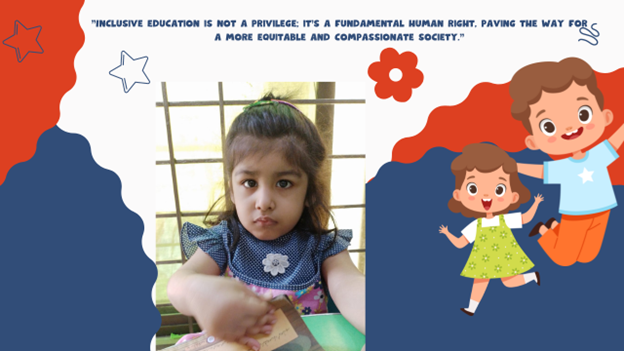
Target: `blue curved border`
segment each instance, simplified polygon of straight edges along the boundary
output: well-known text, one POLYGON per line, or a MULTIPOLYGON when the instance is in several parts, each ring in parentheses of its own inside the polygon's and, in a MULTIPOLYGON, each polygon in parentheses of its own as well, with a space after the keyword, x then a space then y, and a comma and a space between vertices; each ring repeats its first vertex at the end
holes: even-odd
POLYGON ((151 292, 157 277, 156 265, 144 254, 141 243, 144 227, 141 218, 125 206, 121 197, 121 182, 116 174, 97 165, 92 156, 89 143, 80 135, 66 133, 56 126, 40 136, 35 155, 27 162, 16 165, 9 172, 5 182, 0 188, 0 213, 2 217, 0 265, 4 273, 0 299, 3 303, 2 332, 2 349, 24 349, 25 345, 55 346, 73 350, 108 350, 112 349, 147 350, 151 340, 160 325, 160 316, 152 301, 151 292))
MULTIPOLYGON (((541 192, 545 197, 532 222, 513 232, 514 236, 541 275, 541 287, 534 283, 512 289, 504 287, 499 279, 491 281, 476 314, 471 317, 461 312, 460 308, 468 306, 473 281, 459 275, 470 254, 471 245, 459 251, 438 231, 440 224, 448 225, 449 231, 456 236, 473 220, 451 212, 447 206, 455 186, 455 180, 450 168, 451 162, 458 154, 443 148, 435 148, 428 151, 420 161, 411 164, 389 163, 381 168, 376 177, 367 184, 367 349, 378 350, 416 349, 421 350, 606 350, 616 348, 623 343, 619 334, 624 307, 621 301, 624 282, 621 278, 624 218, 621 205, 612 210, 602 248, 597 258, 589 264, 577 263, 570 267, 561 267, 551 261, 534 238, 527 235, 538 221, 545 221, 552 216, 558 218, 559 186, 544 185, 541 180, 520 175, 521 181, 532 191, 532 197, 541 192)), ((549 157, 540 152, 527 150, 509 154, 519 162, 540 163, 549 157)), ((617 185, 614 189, 619 200, 624 198, 624 187, 617 185)), ((532 200, 518 209, 526 213, 532 200)))

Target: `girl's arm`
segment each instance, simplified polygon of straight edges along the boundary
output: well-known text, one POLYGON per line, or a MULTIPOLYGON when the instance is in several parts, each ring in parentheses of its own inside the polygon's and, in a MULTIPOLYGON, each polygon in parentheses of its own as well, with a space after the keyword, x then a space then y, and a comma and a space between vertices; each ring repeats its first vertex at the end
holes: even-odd
POLYGON ((533 218, 540 203, 544 201, 543 195, 539 194, 533 199, 536 199, 534 203, 528 211, 523 214, 522 215, 522 224, 525 224, 531 221, 533 218))
POLYGON ((439 229, 439 233, 445 234, 446 236, 452 244, 456 247, 460 249, 464 247, 469 243, 468 238, 467 240, 465 236, 456 237, 448 231, 448 227, 443 225, 441 225, 439 229))
POLYGON ((212 258, 200 250, 197 250, 186 263, 175 272, 170 279, 168 284, 167 291, 170 301, 178 311, 186 315, 193 315, 193 311, 191 306, 195 297, 190 295, 198 294, 204 284, 204 289, 210 288, 213 284, 218 285, 220 282, 218 277, 220 274, 220 268, 212 258))
POLYGON ((259 297, 251 291, 242 283, 236 280, 220 277, 220 268, 210 256, 201 250, 197 250, 195 254, 170 278, 167 291, 170 301, 177 310, 183 314, 193 316, 203 331, 217 338, 244 344, 256 350, 260 348, 258 341, 244 335, 254 335, 260 332, 270 332, 275 317, 269 313, 271 307, 267 301, 270 297, 259 297))
POLYGON ((362 333, 365 334, 365 277, 356 267, 353 263, 349 255, 347 249, 337 254, 326 259, 322 265, 322 274, 326 282, 332 298, 342 314, 352 325, 362 333))
POLYGON ((542 163, 542 165, 536 164, 527 164, 517 163, 518 169, 518 173, 520 173, 529 176, 541 179, 543 179, 544 173, 544 167, 542 163))

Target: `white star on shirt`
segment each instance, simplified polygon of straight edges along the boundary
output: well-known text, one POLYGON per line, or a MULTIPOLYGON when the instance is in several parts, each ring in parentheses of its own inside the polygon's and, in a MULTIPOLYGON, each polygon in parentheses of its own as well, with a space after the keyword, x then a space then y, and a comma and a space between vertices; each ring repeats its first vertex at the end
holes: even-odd
POLYGON ((578 176, 582 178, 583 182, 583 184, 588 181, 594 182, 592 176, 594 172, 595 171, 588 171, 585 167, 583 173, 579 174, 578 176))

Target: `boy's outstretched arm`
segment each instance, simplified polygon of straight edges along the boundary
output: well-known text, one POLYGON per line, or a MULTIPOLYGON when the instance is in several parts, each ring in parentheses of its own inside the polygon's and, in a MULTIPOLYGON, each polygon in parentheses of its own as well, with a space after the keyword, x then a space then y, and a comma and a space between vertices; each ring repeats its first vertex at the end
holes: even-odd
POLYGON ((530 222, 533 218, 535 214, 539 204, 544 201, 543 195, 539 194, 533 199, 536 199, 534 203, 528 211, 522 214, 522 224, 525 224, 530 222))
POLYGON ((608 140, 615 150, 618 150, 624 141, 624 123, 623 125, 619 127, 616 131, 608 140))
POLYGON ((543 179, 544 167, 542 164, 529 164, 517 163, 518 168, 518 172, 525 175, 541 179, 543 179))
POLYGON ((450 242, 456 247, 460 249, 466 246, 469 242, 466 238, 465 236, 456 237, 448 231, 448 227, 443 225, 441 225, 439 229, 439 233, 446 235, 450 242))

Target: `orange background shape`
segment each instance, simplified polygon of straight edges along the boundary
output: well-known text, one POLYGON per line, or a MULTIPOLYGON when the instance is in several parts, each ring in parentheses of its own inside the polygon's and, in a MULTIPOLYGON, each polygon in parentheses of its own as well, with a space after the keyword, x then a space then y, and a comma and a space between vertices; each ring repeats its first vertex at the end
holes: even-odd
POLYGON ((15 164, 29 160, 35 153, 37 141, 42 133, 56 125, 60 116, 59 105, 62 97, 76 83, 76 74, 74 68, 74 57, 84 42, 84 34, 79 23, 78 16, 84 0, 70 0, 61 2, 47 1, 23 1, 13 0, 4 2, 0 14, 0 42, 14 34, 15 21, 18 20, 27 28, 42 26, 38 41, 44 52, 40 54, 30 52, 21 63, 17 60, 15 49, 5 45, 0 45, 0 62, 3 91, 2 97, 4 101, 0 115, 0 186, 4 181, 8 171, 15 164))
MULTIPOLYGON (((429 149, 436 147, 442 147, 459 153, 466 144, 488 141, 494 143, 508 152, 518 152, 526 148, 524 140, 528 134, 521 122, 517 121, 511 116, 510 109, 512 101, 508 91, 509 83, 501 84, 479 83, 471 91, 465 100, 457 105, 451 106, 441 106, 434 109, 429 116, 425 128, 417 135, 399 140, 393 148, 392 161, 407 163, 417 162, 429 149)), ((621 84, 624 80, 624 68, 608 73, 602 73, 596 72, 598 86, 603 93, 605 101, 604 108, 612 110, 614 114, 614 122, 606 128, 604 135, 596 144, 610 137, 624 122, 624 89, 621 84)), ((618 159, 609 168, 611 179, 613 185, 624 185, 624 163, 623 159, 618 159)))

